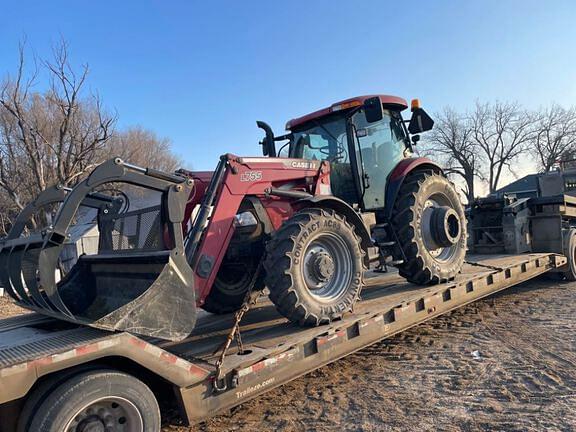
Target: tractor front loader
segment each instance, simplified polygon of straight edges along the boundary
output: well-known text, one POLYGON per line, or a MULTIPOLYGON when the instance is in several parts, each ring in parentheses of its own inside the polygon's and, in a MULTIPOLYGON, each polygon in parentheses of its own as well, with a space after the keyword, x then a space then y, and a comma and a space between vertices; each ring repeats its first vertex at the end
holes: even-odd
MULTIPOLYGON (((16 238, 11 234, 3 244, 0 253, 1 272, 3 283, 9 293, 24 307, 66 320, 111 330, 123 330, 146 335, 170 338, 184 337, 195 324, 196 312, 192 273, 185 260, 183 243, 182 226, 186 204, 192 185, 191 179, 136 167, 115 158, 99 166, 83 181, 64 196, 55 197, 63 200, 52 225, 38 232, 16 238), (60 258, 81 209, 87 207, 96 209, 99 235, 98 254, 82 256, 68 273, 64 274, 60 267, 60 258), (156 192, 157 205, 137 210, 129 210, 121 198, 97 192, 110 184, 116 189, 123 184, 156 192)), ((36 211, 42 202, 33 206, 36 211)))
MULTIPOLYGON (((271 300, 282 315, 299 324, 314 326, 333 321, 352 309, 363 287, 363 274, 370 266, 396 266, 403 277, 416 284, 432 284, 450 280, 461 270, 466 248, 466 225, 459 197, 438 166, 428 159, 411 157, 419 133, 431 129, 433 122, 415 101, 408 126, 400 114, 408 105, 402 98, 380 95, 352 98, 287 123, 288 134, 276 137, 265 123, 257 122, 265 131, 262 157, 222 156, 214 172, 193 172, 182 170, 169 174, 131 165, 117 158, 102 164, 72 190, 55 193, 62 203, 51 225, 27 236, 14 223, 15 231, 4 242, 0 251, 0 274, 8 292, 23 306, 61 319, 110 330, 121 330, 164 339, 181 340, 193 331, 199 306, 212 313, 228 313, 240 309, 248 291, 269 288, 271 300), (63 250, 74 241, 74 226, 83 207, 93 209, 98 230, 98 248, 94 253, 82 255, 68 272, 61 265, 63 250), (274 143, 285 142, 278 152, 274 143)), ((18 219, 26 220, 43 203, 39 201, 18 219)))

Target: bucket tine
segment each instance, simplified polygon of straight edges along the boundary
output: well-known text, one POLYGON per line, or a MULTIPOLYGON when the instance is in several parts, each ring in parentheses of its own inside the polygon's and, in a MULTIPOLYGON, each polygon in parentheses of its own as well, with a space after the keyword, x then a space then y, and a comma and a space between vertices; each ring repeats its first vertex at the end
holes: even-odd
POLYGON ((36 243, 33 247, 27 246, 22 256, 22 262, 21 267, 22 277, 26 285, 27 290, 36 304, 41 307, 51 310, 55 310, 54 306, 49 304, 49 302, 43 294, 40 291, 38 286, 37 271, 41 249, 36 243))
POLYGON ((40 278, 41 281, 50 281, 42 285, 42 287, 49 301, 58 312, 73 320, 74 316, 64 303, 58 291, 58 286, 55 279, 60 248, 53 246, 46 248, 46 243, 39 255, 38 266, 40 278), (56 255, 56 258, 49 261, 45 259, 48 252, 51 256, 56 255))
POLYGON ((40 306, 48 307, 48 305, 38 290, 37 285, 36 271, 38 264, 38 255, 34 256, 34 251, 39 252, 38 247, 34 248, 29 245, 24 245, 21 255, 20 253, 18 266, 19 266, 21 273, 21 280, 23 287, 32 298, 37 305, 40 306))
POLYGON ((24 271, 22 260, 27 254, 31 244, 43 241, 40 233, 32 234, 23 240, 21 236, 31 218, 47 205, 63 202, 67 189, 57 185, 48 188, 42 192, 21 211, 15 220, 6 238, 3 246, 0 250, 0 278, 5 289, 14 300, 24 305, 42 307, 52 310, 37 289, 36 270, 37 262, 30 262, 31 266, 28 271, 24 271), (28 294, 33 295, 31 299, 28 294))
POLYGON ((21 298, 24 303, 34 305, 43 306, 48 307, 43 301, 33 301, 26 291, 26 289, 23 283, 22 264, 22 259, 25 252, 25 245, 20 245, 13 247, 8 258, 8 271, 11 285, 21 298))
MULTIPOLYGON (((8 272, 11 285, 21 298, 24 303, 35 306, 36 302, 32 300, 23 283, 23 278, 21 264, 22 266, 22 260, 25 250, 25 245, 17 245, 12 248, 8 257, 8 272)), ((42 307, 42 301, 37 305, 42 307)))
POLYGON ((26 303, 26 300, 20 296, 20 294, 16 292, 12 285, 9 271, 10 267, 8 263, 12 247, 6 244, 5 243, 0 251, 0 278, 2 286, 15 301, 19 302, 26 303))

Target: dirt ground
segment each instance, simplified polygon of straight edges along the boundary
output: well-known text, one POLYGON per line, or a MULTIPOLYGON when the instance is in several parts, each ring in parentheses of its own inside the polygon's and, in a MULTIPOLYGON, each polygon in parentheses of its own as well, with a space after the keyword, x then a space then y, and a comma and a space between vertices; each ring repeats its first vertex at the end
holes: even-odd
MULTIPOLYGON (((223 431, 335 431, 493 431, 576 431, 576 322, 574 318, 576 283, 552 282, 546 279, 539 279, 508 290, 502 293, 416 327, 387 341, 375 345, 268 393, 206 423, 191 428, 180 426, 181 422, 173 407, 162 408, 165 424, 162 432, 223 431)), ((17 309, 0 297, 0 313, 18 313, 17 309)))
POLYGON ((9 296, 5 295, 5 296, 0 297, 0 317, 6 317, 15 315, 20 314, 25 312, 25 310, 19 307, 12 303, 9 296))

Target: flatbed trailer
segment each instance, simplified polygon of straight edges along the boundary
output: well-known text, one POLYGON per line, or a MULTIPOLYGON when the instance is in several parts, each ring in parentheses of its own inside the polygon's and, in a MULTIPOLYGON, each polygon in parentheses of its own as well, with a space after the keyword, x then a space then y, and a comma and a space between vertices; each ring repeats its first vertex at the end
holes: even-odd
POLYGON ((287 382, 406 329, 549 271, 565 267, 568 260, 563 255, 552 253, 533 254, 468 256, 464 270, 453 282, 423 287, 410 284, 395 273, 366 275, 367 285, 354 312, 331 324, 312 328, 299 327, 280 316, 268 301, 260 302, 250 309, 241 322, 240 331, 243 351, 239 353, 238 344, 232 344, 221 366, 221 380, 215 379, 221 349, 234 323, 234 315, 219 316, 204 314, 191 337, 177 343, 135 336, 127 332, 115 333, 74 325, 33 313, 0 320, 0 432, 12 432, 26 399, 32 397, 43 400, 47 395, 34 394, 46 390, 42 383, 52 379, 67 379, 91 366, 115 369, 132 375, 155 389, 158 383, 174 390, 184 421, 196 423, 243 403, 287 382))

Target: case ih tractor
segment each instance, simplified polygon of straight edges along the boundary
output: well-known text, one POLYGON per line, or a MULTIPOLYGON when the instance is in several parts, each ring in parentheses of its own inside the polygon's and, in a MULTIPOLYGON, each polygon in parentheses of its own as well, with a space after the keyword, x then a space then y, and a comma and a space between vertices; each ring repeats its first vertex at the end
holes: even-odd
POLYGON ((262 143, 264 157, 222 156, 214 172, 192 172, 181 170, 171 174, 135 166, 118 159, 105 162, 72 189, 52 188, 42 194, 23 211, 0 250, 0 274, 4 288, 20 305, 65 320, 110 330, 119 330, 171 340, 182 340, 194 330, 199 306, 212 313, 229 313, 241 308, 248 291, 269 288, 271 300, 283 316, 302 325, 316 326, 337 319, 352 309, 363 287, 363 272, 372 265, 394 265, 405 279, 416 284, 432 284, 450 280, 460 271, 466 251, 465 215, 457 193, 438 166, 428 159, 410 157, 419 133, 431 129, 433 122, 414 100, 410 122, 404 121, 401 114, 408 107, 405 99, 381 95, 352 98, 288 122, 286 135, 276 137, 264 122, 257 123, 267 133, 262 143), (96 221, 98 229, 97 247, 80 255, 73 267, 64 266, 70 247, 76 251, 80 221, 96 221), (58 212, 47 227, 26 233, 23 223, 46 207, 60 204, 58 212), (277 153, 275 142, 284 143, 277 153))

